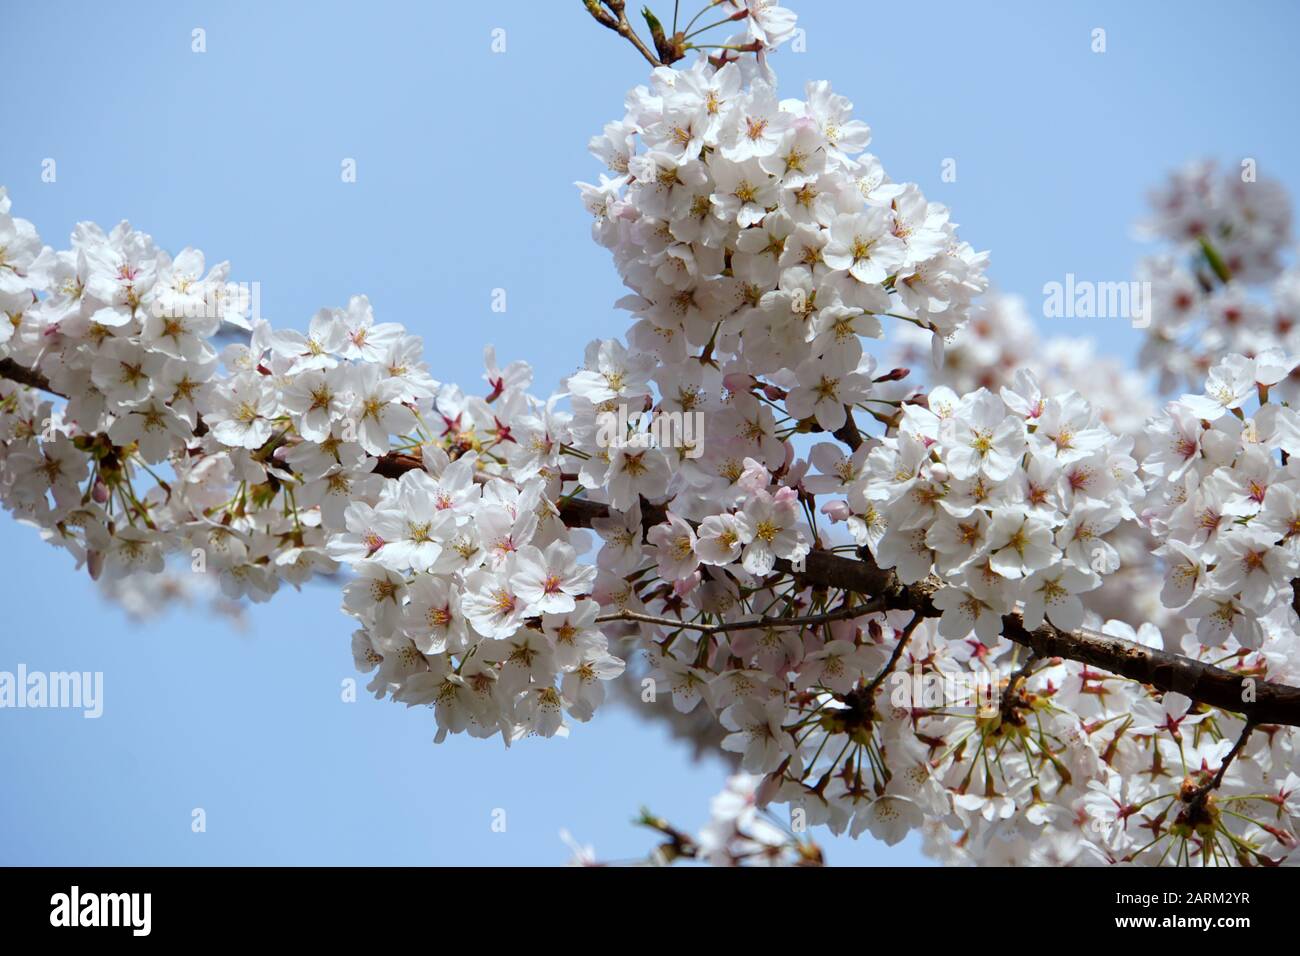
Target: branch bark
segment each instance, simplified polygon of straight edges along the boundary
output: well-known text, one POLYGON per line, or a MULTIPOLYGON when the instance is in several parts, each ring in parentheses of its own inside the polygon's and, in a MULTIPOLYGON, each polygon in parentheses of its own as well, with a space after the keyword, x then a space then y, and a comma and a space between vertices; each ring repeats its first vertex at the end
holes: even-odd
MULTIPOLYGON (((1047 622, 1032 630, 1027 629, 1019 612, 1003 617, 1003 637, 1034 651, 1041 658, 1064 658, 1147 684, 1165 692, 1177 692, 1203 704, 1244 715, 1255 724, 1300 725, 1300 688, 1246 677, 1204 662, 1119 638, 1087 631, 1063 632, 1047 622)), ((856 559, 825 551, 813 551, 807 555, 803 568, 796 572, 787 561, 778 561, 778 570, 794 573, 808 585, 836 588, 874 598, 890 609, 915 611, 928 618, 941 615, 931 599, 941 583, 933 577, 911 585, 903 585, 892 571, 879 568, 869 556, 856 559)), ((581 498, 564 502, 560 508, 563 519, 572 526, 589 526, 592 519, 609 515, 607 506, 581 498)), ((664 508, 642 502, 643 523, 647 528, 664 520, 664 508)))
POLYGON ((45 376, 39 372, 21 365, 8 358, 0 359, 0 378, 8 379, 17 383, 41 390, 60 397, 67 398, 63 394, 54 390, 45 376))

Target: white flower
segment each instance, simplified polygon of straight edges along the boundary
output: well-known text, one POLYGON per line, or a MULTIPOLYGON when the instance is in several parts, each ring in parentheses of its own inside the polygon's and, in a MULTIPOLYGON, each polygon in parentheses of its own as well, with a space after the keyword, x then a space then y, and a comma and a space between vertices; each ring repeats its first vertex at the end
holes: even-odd
POLYGON ((1024 422, 1016 416, 1009 414, 1002 400, 983 388, 962 400, 960 408, 951 420, 951 436, 940 436, 945 447, 944 460, 955 478, 968 479, 981 472, 993 481, 1002 481, 1010 477, 1026 447, 1024 422))
POLYGON ((1083 624, 1084 608, 1077 594, 1095 589, 1102 583, 1098 576, 1065 564, 1057 564, 1035 572, 1026 579, 1023 617, 1025 626, 1031 630, 1038 627, 1045 617, 1056 627, 1064 631, 1073 631, 1083 624))
POLYGON ((383 631, 396 631, 407 590, 405 578, 374 560, 363 560, 353 563, 352 567, 357 576, 343 587, 344 607, 366 620, 371 621, 383 631))
POLYGON ((1256 393, 1255 362, 1240 355, 1231 355, 1210 369, 1203 395, 1183 395, 1180 402, 1200 418, 1209 421, 1215 421, 1227 411, 1238 408, 1250 397, 1256 393))
POLYGON ((582 651, 576 663, 566 670, 561 682, 561 692, 569 714, 579 721, 589 721, 605 698, 605 682, 616 679, 625 671, 625 662, 609 654, 603 647, 589 646, 582 651))
POLYGON ((510 555, 497 570, 481 569, 471 572, 466 578, 466 590, 462 600, 462 612, 477 632, 484 637, 498 639, 509 638, 521 627, 528 603, 517 591, 513 582, 516 570, 514 556, 510 555))
POLYGON ((924 815, 920 806, 908 799, 887 794, 872 801, 855 819, 854 827, 860 832, 861 827, 865 826, 873 836, 891 846, 896 845, 904 839, 907 834, 921 825, 924 815), (861 818, 861 825, 856 821, 861 818))
POLYGON ((903 265, 906 255, 904 243, 890 232, 890 221, 885 210, 879 207, 868 207, 859 212, 839 214, 830 225, 830 241, 822 252, 827 265, 834 269, 846 270, 854 279, 867 284, 882 284, 903 265))
POLYGON ((1052 543, 1051 527, 1045 522, 1012 505, 994 509, 988 533, 988 549, 990 553, 990 566, 1000 575, 1010 578, 1022 578, 1047 567, 1056 559, 1058 552, 1052 543))
POLYGON ((345 310, 337 315, 345 327, 345 338, 341 353, 344 358, 361 360, 366 363, 375 363, 382 360, 401 335, 401 326, 394 323, 375 324, 373 311, 366 296, 352 296, 345 310))
POLYGON ((1275 536, 1267 532, 1243 528, 1228 531, 1219 537, 1216 548, 1217 562, 1207 581, 1211 589, 1222 593, 1238 594, 1246 606, 1265 607, 1272 604, 1279 591, 1289 587, 1289 582, 1296 572, 1297 563, 1293 554, 1275 544, 1275 536))
POLYGON ((342 417, 349 397, 350 376, 341 368, 326 369, 307 369, 296 374, 282 392, 282 406, 294 416, 294 423, 300 435, 308 441, 319 443, 329 435, 334 421, 342 417))
POLYGON ((270 337, 270 346, 275 353, 293 360, 296 368, 302 370, 332 368, 338 364, 337 355, 341 354, 347 341, 347 329, 336 310, 322 309, 312 318, 307 335, 295 330, 278 330, 270 337))
POLYGON ((727 708, 721 715, 722 725, 731 732, 720 744, 724 750, 741 754, 741 768, 753 773, 765 773, 775 768, 782 758, 794 752, 793 740, 782 727, 785 711, 784 705, 778 700, 761 701, 753 699, 744 699, 727 708))
POLYGON ((653 498, 661 496, 666 490, 670 476, 670 470, 666 456, 659 448, 635 448, 629 445, 615 449, 610 457, 610 467, 606 486, 611 506, 621 509, 628 509, 642 497, 653 498))
POLYGON ((348 411, 349 420, 357 442, 371 455, 382 455, 390 449, 390 434, 404 435, 411 432, 417 424, 414 415, 398 401, 403 391, 402 382, 385 376, 377 366, 368 364, 362 366, 352 382, 353 399, 348 411))
POLYGON ((732 564, 740 558, 746 532, 736 515, 726 514, 708 516, 701 522, 695 542, 695 551, 701 563, 712 565, 725 565, 732 564))
POLYGON ((563 670, 573 670, 588 650, 605 649, 607 644, 603 634, 596 628, 595 621, 599 612, 599 606, 594 600, 582 599, 576 602, 573 610, 563 613, 546 613, 542 615, 542 630, 550 641, 556 664, 563 670))
POLYGON ((182 447, 192 432, 187 422, 171 408, 154 396, 117 419, 109 430, 109 436, 115 445, 128 445, 133 442, 137 443, 140 453, 146 462, 153 464, 163 461, 175 450, 182 447))
POLYGON ((689 523, 669 512, 667 522, 652 527, 647 534, 647 542, 656 548, 657 566, 661 577, 668 581, 678 581, 689 577, 699 565, 700 560, 696 552, 696 535, 689 523))
POLYGON ((1162 555, 1165 559, 1167 568, 1165 582, 1160 595, 1162 604, 1166 607, 1176 609, 1184 606, 1195 597, 1207 574, 1205 563, 1198 551, 1175 539, 1170 539, 1162 546, 1162 555))
POLYGON ((588 565, 579 565, 575 549, 564 541, 557 540, 550 543, 544 551, 532 545, 526 545, 520 549, 515 560, 515 572, 511 579, 512 588, 526 603, 531 613, 563 614, 574 610, 576 596, 589 592, 596 578, 596 567, 588 565))
POLYGON ((991 595, 982 596, 964 588, 945 586, 937 591, 933 598, 934 605, 942 611, 938 633, 950 639, 961 639, 972 632, 986 645, 994 645, 1001 633, 1003 611, 990 602, 991 595))
POLYGON ((773 88, 767 84, 759 82, 753 85, 749 99, 738 104, 721 132, 722 157, 733 163, 740 163, 751 158, 763 158, 776 152, 786 131, 793 122, 793 116, 781 110, 773 88))
POLYGON ((797 494, 792 488, 781 488, 774 496, 759 490, 747 501, 742 511, 736 515, 738 528, 744 545, 742 564, 748 572, 759 575, 770 573, 777 558, 794 559, 806 554, 809 548, 802 530, 798 526, 799 516, 795 505, 797 494))
POLYGON ((1231 635, 1243 646, 1249 648, 1257 648, 1263 643, 1263 633, 1256 618, 1238 598, 1225 595, 1205 594, 1192 600, 1182 612, 1190 619, 1199 619, 1195 633, 1206 647, 1222 647, 1231 635))
POLYGON ((801 362, 795 373, 799 384, 787 394, 786 405, 790 413, 798 419, 814 418, 825 431, 836 431, 846 422, 846 406, 852 406, 867 397, 871 387, 869 377, 844 366, 842 358, 815 357, 801 362))
POLYGON ((224 444, 251 449, 259 448, 271 437, 274 427, 272 420, 277 411, 278 403, 275 390, 265 377, 255 372, 244 372, 209 390, 206 403, 202 407, 203 417, 215 437, 224 444))

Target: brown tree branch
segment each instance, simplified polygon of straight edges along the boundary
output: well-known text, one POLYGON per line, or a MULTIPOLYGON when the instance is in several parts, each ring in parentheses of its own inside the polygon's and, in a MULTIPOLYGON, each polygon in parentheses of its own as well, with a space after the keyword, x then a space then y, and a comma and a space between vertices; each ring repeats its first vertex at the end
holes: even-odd
POLYGON ((619 621, 639 622, 679 630, 683 629, 699 631, 704 634, 711 634, 750 629, 807 627, 864 616, 880 611, 882 607, 879 602, 871 601, 865 604, 850 606, 846 605, 829 612, 794 618, 767 617, 711 624, 682 621, 674 618, 657 616, 628 610, 622 610, 596 618, 594 623, 607 623, 619 621))
POLYGON ((9 358, 0 359, 0 378, 7 379, 23 385, 38 389, 63 398, 68 397, 54 390, 45 376, 38 371, 20 365, 9 358))
MULTIPOLYGON (((1144 683, 1164 692, 1176 692, 1207 705, 1244 715, 1255 723, 1300 726, 1300 688, 1239 675, 1207 663, 1119 638, 1087 631, 1065 632, 1046 622, 1032 630, 1026 628, 1019 612, 1003 617, 1003 637, 1034 651, 1041 658, 1064 658, 1144 683)), ((892 571, 879 568, 868 554, 856 559, 816 549, 807 555, 802 568, 796 571, 787 561, 777 561, 778 570, 797 574, 806 584, 839 589, 878 599, 888 609, 917 611, 927 617, 941 616, 931 597, 941 584, 935 577, 910 585, 902 585, 892 571)), ((589 526, 592 519, 608 516, 607 506, 580 498, 563 502, 560 515, 570 526, 589 526)), ((643 523, 647 528, 664 520, 664 508, 642 502, 643 523)))
POLYGON ((602 0, 583 0, 584 6, 595 20, 628 40, 639 53, 654 67, 664 66, 663 62, 649 49, 632 28, 625 14, 625 0, 602 0), (606 5, 610 11, 605 10, 606 5))
POLYGON ((855 452, 861 447, 863 441, 858 429, 854 418, 852 405, 845 405, 846 420, 840 428, 833 431, 832 435, 855 452))
POLYGON ((1197 802, 1204 803, 1211 792, 1218 789, 1221 785, 1229 767, 1244 747, 1257 725, 1252 719, 1248 719, 1237 740, 1222 762, 1214 776, 1196 791, 1192 799, 1197 802))
POLYGON ((885 666, 867 687, 864 695, 867 699, 871 698, 882 683, 893 673, 910 641, 913 634, 925 616, 917 611, 900 634, 890 657, 885 666))

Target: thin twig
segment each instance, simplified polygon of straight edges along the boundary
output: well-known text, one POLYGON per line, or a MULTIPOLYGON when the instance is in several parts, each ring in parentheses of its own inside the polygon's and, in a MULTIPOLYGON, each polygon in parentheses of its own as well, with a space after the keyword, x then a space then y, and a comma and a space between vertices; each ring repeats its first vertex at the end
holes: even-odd
POLYGON ((871 681, 866 690, 866 696, 870 698, 887 677, 894 671, 916 628, 924 618, 923 614, 918 611, 904 628, 884 669, 871 681))
POLYGON ((1003 721, 1008 721, 1016 705, 1016 692, 1020 684, 1024 682, 1031 673, 1034 666, 1039 662, 1040 658, 1038 654, 1031 650, 1027 658, 1019 668, 1010 675, 1000 708, 1000 716, 1003 721))
POLYGON ((844 606, 832 611, 810 616, 790 618, 766 617, 713 624, 681 621, 673 618, 663 617, 627 610, 623 610, 596 618, 595 623, 609 623, 623 621, 650 624, 678 629, 688 629, 710 634, 739 630, 816 626, 821 624, 859 617, 878 612, 881 608, 874 602, 860 605, 844 606))
POLYGON ((598 22, 627 39, 640 54, 653 66, 658 67, 664 65, 638 36, 626 17, 624 0, 604 0, 603 6, 608 6, 613 15, 603 9, 601 0, 583 0, 584 6, 593 17, 598 22))
POLYGON ((1238 755, 1257 726, 1255 722, 1248 719, 1238 739, 1225 758, 1210 784, 1203 788, 1207 793, 1211 790, 1217 789, 1221 786, 1227 770, 1232 762, 1238 755))

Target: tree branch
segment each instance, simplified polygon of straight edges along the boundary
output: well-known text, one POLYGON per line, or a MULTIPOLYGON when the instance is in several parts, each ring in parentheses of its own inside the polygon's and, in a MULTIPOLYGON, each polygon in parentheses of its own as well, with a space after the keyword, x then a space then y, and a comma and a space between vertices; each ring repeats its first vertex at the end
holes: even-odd
MULTIPOLYGON (((1019 612, 1003 617, 1003 637, 1034 651, 1041 658, 1057 657, 1067 659, 1148 684, 1163 692, 1176 692, 1204 704, 1244 715, 1255 723, 1300 726, 1300 688, 1239 675, 1207 663, 1112 636, 1084 631, 1064 632, 1047 622, 1032 630, 1027 629, 1019 612)), ((879 568, 868 554, 857 560, 817 549, 806 556, 803 568, 796 572, 788 561, 777 561, 778 570, 796 574, 808 584, 839 589, 878 599, 885 608, 920 612, 925 617, 939 617, 941 612, 933 605, 932 596, 941 584, 935 577, 910 585, 902 585, 893 572, 879 568)), ((561 516, 570 526, 589 526, 592 518, 609 516, 607 506, 582 499, 571 499, 561 506, 561 516)), ((647 528, 664 520, 663 507, 642 503, 643 523, 647 528)))
POLYGON ((898 664, 904 651, 909 644, 912 636, 924 617, 921 613, 917 612, 913 616, 899 636, 891 655, 885 666, 867 687, 864 695, 867 699, 871 699, 877 689, 894 671, 898 664))
POLYGON ((862 446, 862 439, 854 418, 852 406, 846 404, 845 408, 846 418, 845 423, 838 429, 832 432, 833 436, 849 447, 854 453, 862 446))
POLYGON ((68 397, 54 390, 45 376, 38 371, 26 368, 9 358, 0 359, 0 378, 7 379, 23 385, 38 389, 63 398, 68 397))
POLYGON ((1237 740, 1222 762, 1214 776, 1197 791, 1193 798, 1197 802, 1204 803, 1209 794, 1220 787, 1229 767, 1244 747, 1257 725, 1252 719, 1248 719, 1237 740))
POLYGON ((583 0, 584 6, 592 16, 598 22, 627 39, 653 67, 664 66, 662 61, 654 55, 632 28, 625 14, 625 0, 605 0, 602 6, 602 0, 583 0), (602 7, 606 5, 613 11, 613 15, 602 7))
POLYGON ((711 624, 681 621, 675 618, 663 617, 627 610, 623 610, 596 618, 595 623, 607 623, 619 621, 627 621, 658 625, 678 630, 683 629, 694 630, 706 634, 720 633, 739 630, 796 627, 806 627, 864 616, 881 610, 879 603, 872 601, 865 604, 840 607, 833 611, 808 616, 791 618, 767 617, 711 624))

